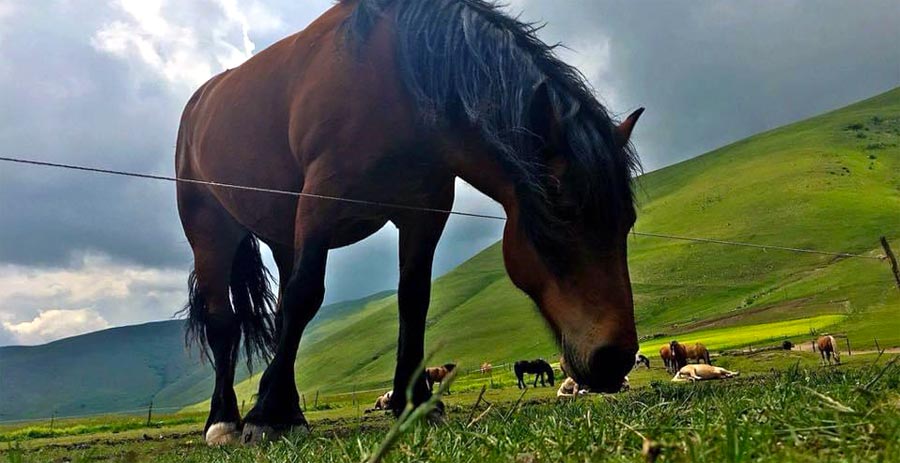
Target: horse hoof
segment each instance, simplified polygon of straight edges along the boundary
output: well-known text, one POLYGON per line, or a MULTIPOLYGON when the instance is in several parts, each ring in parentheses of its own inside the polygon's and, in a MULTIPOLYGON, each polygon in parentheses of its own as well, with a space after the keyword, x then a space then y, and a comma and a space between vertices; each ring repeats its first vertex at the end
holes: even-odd
POLYGON ((447 423, 447 419, 445 414, 443 410, 439 408, 435 408, 429 412, 426 416, 426 422, 434 426, 442 426, 447 423))
POLYGON ((241 436, 241 432, 238 428, 238 424, 231 422, 219 422, 212 425, 207 431, 204 437, 208 446, 218 446, 229 445, 238 442, 241 436))
POLYGON ((249 423, 244 424, 243 433, 241 437, 241 442, 245 445, 254 445, 261 442, 272 441, 277 440, 288 433, 299 432, 305 435, 310 433, 309 426, 305 423, 275 427, 267 425, 260 425, 249 423))

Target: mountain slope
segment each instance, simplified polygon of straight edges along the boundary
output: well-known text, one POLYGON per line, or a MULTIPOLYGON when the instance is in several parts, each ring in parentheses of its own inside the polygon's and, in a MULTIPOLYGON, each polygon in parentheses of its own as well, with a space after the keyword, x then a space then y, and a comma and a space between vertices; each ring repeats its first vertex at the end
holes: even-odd
MULTIPOLYGON (((152 399, 155 408, 180 407, 206 399, 212 390, 214 378, 211 366, 201 361, 198 351, 189 352, 184 346, 184 321, 173 320, 110 329, 56 341, 45 345, 0 347, 0 421, 6 420, 112 412, 145 408, 152 399)), ((359 300, 338 303, 324 307, 310 325, 309 338, 325 337, 332 331, 335 319, 343 323, 361 314, 360 308, 371 300, 384 298, 394 293, 388 290, 359 300)), ((248 372, 242 364, 237 373, 238 382, 248 377, 248 372)))
MULTIPOLYGON (((878 238, 886 234, 900 248, 900 88, 854 105, 745 139, 707 154, 642 176, 638 182, 639 214, 636 231, 714 238, 754 243, 879 255, 878 238)), ((695 330, 800 319, 844 321, 828 330, 848 333, 856 346, 871 345, 875 336, 882 345, 900 345, 900 322, 895 314, 900 310, 900 301, 886 265, 878 260, 856 259, 632 236, 629 243, 629 258, 635 291, 638 328, 640 335, 662 333, 671 336, 695 330), (816 317, 831 313, 843 317, 816 317)), ((455 360, 472 370, 485 360, 496 364, 520 358, 555 355, 556 347, 533 304, 511 285, 504 273, 499 242, 434 282, 427 337, 430 348, 441 348, 433 363, 455 360)), ((366 316, 322 339, 303 342, 296 369, 300 391, 345 391, 387 386, 393 373, 397 329, 395 296, 370 302, 365 308, 366 316)), ((239 394, 248 398, 256 390, 255 377, 238 386, 239 394)), ((809 335, 798 336, 794 327, 791 336, 804 341, 809 335)))

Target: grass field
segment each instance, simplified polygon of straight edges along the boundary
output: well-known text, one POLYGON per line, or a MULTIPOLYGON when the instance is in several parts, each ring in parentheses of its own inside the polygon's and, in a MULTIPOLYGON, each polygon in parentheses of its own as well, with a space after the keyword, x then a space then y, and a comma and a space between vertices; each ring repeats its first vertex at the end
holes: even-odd
MULTIPOLYGON (((518 391, 510 381, 503 387, 488 389, 484 397, 493 405, 483 418, 470 426, 471 419, 486 408, 472 409, 478 391, 457 392, 446 399, 451 422, 443 427, 421 426, 401 438, 386 461, 507 461, 528 462, 573 461, 641 461, 644 436, 661 447, 660 461, 900 461, 900 364, 889 366, 892 356, 848 355, 840 367, 820 367, 816 355, 806 352, 766 352, 748 356, 720 357, 716 363, 742 372, 742 376, 733 380, 693 384, 673 384, 658 366, 632 372, 633 389, 626 393, 559 401, 552 396, 556 388, 530 388, 517 408, 518 391)), ((361 461, 380 444, 394 420, 382 414, 363 415, 351 400, 327 410, 308 413, 314 427, 311 436, 293 436, 257 447, 209 449, 198 435, 204 418, 199 414, 164 417, 148 428, 141 425, 145 417, 97 419, 98 428, 80 434, 42 439, 34 424, 0 428, 1 456, 11 463, 52 461, 205 462, 361 461)), ((91 428, 92 421, 57 423, 60 431, 91 428)), ((500 370, 493 376, 499 384, 510 379, 500 370)), ((490 378, 480 377, 481 384, 490 384, 490 378)))

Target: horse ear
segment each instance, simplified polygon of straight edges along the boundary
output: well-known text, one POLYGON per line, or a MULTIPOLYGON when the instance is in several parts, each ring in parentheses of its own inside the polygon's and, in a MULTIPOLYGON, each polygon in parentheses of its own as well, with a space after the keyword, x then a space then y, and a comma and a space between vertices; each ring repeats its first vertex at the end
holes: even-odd
POLYGON ((625 147, 628 143, 631 137, 634 127, 642 114, 645 110, 645 108, 641 107, 628 116, 625 121, 618 125, 615 129, 616 142, 619 148, 625 147))
POLYGON ((543 140, 545 146, 552 143, 559 129, 559 122, 554 110, 547 82, 543 80, 535 88, 530 101, 528 111, 530 128, 532 132, 543 140))

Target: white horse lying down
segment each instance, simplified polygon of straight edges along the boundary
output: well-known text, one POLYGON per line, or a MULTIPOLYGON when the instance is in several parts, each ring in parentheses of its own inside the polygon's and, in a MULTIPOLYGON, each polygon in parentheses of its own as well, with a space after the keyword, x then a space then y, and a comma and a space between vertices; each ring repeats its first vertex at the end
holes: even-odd
MULTIPOLYGON (((578 395, 584 395, 590 393, 590 389, 579 386, 573 378, 567 377, 561 384, 557 392, 557 397, 570 397, 578 395)), ((626 376, 621 387, 620 392, 625 391, 630 389, 630 384, 627 376, 626 376)))
POLYGON ((673 382, 690 382, 702 380, 721 379, 734 377, 739 375, 739 372, 732 372, 720 367, 713 366, 706 364, 690 364, 681 368, 672 379, 673 382))

